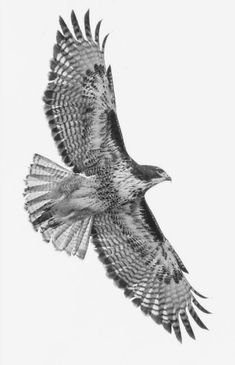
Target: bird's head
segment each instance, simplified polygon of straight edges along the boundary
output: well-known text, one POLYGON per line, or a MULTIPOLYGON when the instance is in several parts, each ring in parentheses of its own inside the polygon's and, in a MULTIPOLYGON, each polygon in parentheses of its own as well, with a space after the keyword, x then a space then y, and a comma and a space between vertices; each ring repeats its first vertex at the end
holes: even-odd
POLYGON ((171 178, 164 170, 159 167, 147 165, 139 165, 137 164, 135 168, 135 172, 134 172, 138 177, 141 180, 147 182, 148 187, 150 187, 164 181, 169 181, 173 180, 171 178))
POLYGON ((171 177, 165 172, 162 168, 154 166, 146 166, 148 171, 148 177, 152 182, 154 185, 164 181, 172 181, 171 177))

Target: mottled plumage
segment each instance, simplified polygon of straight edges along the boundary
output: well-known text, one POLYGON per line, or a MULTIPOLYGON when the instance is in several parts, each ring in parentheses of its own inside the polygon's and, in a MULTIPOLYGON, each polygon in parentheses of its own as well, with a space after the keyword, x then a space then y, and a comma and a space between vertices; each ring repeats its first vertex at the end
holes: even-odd
POLYGON ((181 342, 180 320, 190 336, 194 338, 194 334, 188 318, 188 312, 201 328, 206 328, 196 313, 195 306, 203 312, 208 313, 197 301, 193 294, 203 297, 194 290, 185 277, 186 269, 181 260, 160 229, 144 198, 145 192, 151 187, 170 178, 165 171, 157 167, 138 164, 127 154, 117 117, 112 73, 110 66, 106 69, 104 55, 106 36, 100 46, 99 34, 101 22, 97 24, 93 38, 88 11, 85 15, 85 37, 73 11, 71 16, 73 34, 69 29, 63 19, 59 18, 62 32, 57 32, 57 42, 54 47, 53 58, 50 65, 49 82, 44 95, 45 111, 53 137, 64 162, 72 170, 67 170, 46 158, 36 154, 27 177, 25 193, 26 205, 30 220, 36 230, 40 230, 44 239, 48 242, 52 242, 57 250, 64 250, 69 254, 84 258, 91 237, 102 262, 105 264, 108 274, 134 303, 171 333, 172 327, 177 337, 181 342))

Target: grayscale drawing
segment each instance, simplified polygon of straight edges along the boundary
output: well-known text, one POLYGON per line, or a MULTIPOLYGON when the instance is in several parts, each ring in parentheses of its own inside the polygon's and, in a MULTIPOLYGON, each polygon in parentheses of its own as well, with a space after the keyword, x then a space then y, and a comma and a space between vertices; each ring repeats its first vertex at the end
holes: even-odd
POLYGON ((146 202, 145 193, 152 186, 171 179, 165 171, 158 167, 137 164, 128 154, 125 147, 116 112, 116 106, 111 67, 106 68, 104 58, 106 36, 101 45, 99 39, 101 21, 97 24, 93 38, 88 11, 85 15, 85 38, 81 30, 74 12, 71 15, 73 34, 69 29, 61 17, 59 21, 63 32, 57 31, 57 42, 54 48, 53 58, 50 64, 49 82, 44 95, 45 111, 53 137, 64 162, 70 169, 65 168, 40 155, 35 154, 26 181, 25 196, 26 202, 25 206, 34 229, 41 232, 44 240, 52 243, 57 250, 65 251, 70 255, 75 255, 84 260, 90 239, 94 244, 100 259, 107 269, 107 273, 124 292, 144 313, 149 315, 169 332, 173 329, 178 340, 182 341, 180 320, 190 337, 195 338, 188 316, 189 313, 200 327, 206 329, 195 310, 195 306, 203 312, 208 313, 195 298, 194 294, 204 298, 189 283, 185 276, 187 270, 175 250, 164 236, 146 202))

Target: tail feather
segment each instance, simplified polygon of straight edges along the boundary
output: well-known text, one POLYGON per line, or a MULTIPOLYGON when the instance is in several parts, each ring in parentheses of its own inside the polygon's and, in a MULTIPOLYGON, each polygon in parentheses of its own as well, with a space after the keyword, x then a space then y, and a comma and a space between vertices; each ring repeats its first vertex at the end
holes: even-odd
POLYGON ((51 199, 50 194, 52 190, 58 183, 60 181, 71 173, 67 170, 57 164, 46 158, 35 153, 33 160, 33 162, 30 167, 29 173, 26 178, 26 187, 24 193, 26 202, 25 207, 29 214, 29 218, 34 227, 36 231, 40 228, 40 223, 42 223, 41 216, 51 203, 51 199))
POLYGON ((40 230, 45 241, 52 242, 57 250, 64 250, 70 255, 76 255, 81 258, 84 258, 87 250, 93 219, 92 215, 72 222, 71 220, 59 221, 53 216, 53 209, 54 200, 52 192, 55 187, 65 178, 72 174, 71 172, 48 159, 37 154, 33 157, 33 163, 31 164, 29 173, 26 178, 26 187, 24 193, 26 202, 25 207, 29 215, 29 218, 36 231, 40 230))
POLYGON ((32 175, 36 174, 49 176, 51 180, 49 181, 57 180, 58 182, 58 178, 63 178, 63 177, 68 175, 69 171, 58 164, 57 164, 45 157, 38 154, 35 154, 33 159, 33 163, 30 167, 30 174, 32 175))
POLYGON ((70 222, 64 223, 52 230, 51 227, 46 228, 42 233, 45 240, 47 241, 51 241, 56 249, 61 251, 64 250, 70 255, 76 255, 81 258, 84 258, 86 253, 89 242, 91 228, 93 221, 93 217, 91 216, 81 220, 77 221, 73 223, 70 222))
POLYGON ((93 222, 93 216, 92 219, 91 219, 84 221, 84 225, 82 230, 80 231, 79 238, 80 243, 79 248, 79 255, 77 255, 81 258, 84 258, 86 253, 89 241, 90 233, 91 235, 91 230, 93 222))
POLYGON ((91 234, 91 229, 93 221, 93 216, 86 218, 83 221, 79 221, 80 225, 79 230, 78 228, 76 232, 73 236, 73 239, 69 240, 67 240, 68 243, 66 248, 65 249, 68 254, 72 255, 76 255, 81 258, 84 258, 86 253, 89 242, 90 232, 91 234))
POLYGON ((37 184, 37 181, 32 183, 32 181, 30 181, 30 177, 28 180, 29 184, 31 183, 33 185, 28 187, 28 189, 25 191, 27 192, 27 190, 31 193, 41 192, 40 193, 40 194, 45 191, 50 191, 53 187, 54 183, 44 184, 37 184))

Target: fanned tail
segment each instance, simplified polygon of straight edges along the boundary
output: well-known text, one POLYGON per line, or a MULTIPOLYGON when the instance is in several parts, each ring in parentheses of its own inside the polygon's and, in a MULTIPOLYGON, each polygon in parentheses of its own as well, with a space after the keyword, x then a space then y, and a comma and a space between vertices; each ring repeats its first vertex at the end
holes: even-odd
POLYGON ((81 220, 77 221, 71 224, 71 222, 65 223, 61 225, 54 229, 49 227, 49 228, 42 232, 43 238, 47 241, 51 240, 53 244, 57 250, 64 250, 70 255, 76 255, 82 259, 84 258, 88 247, 91 230, 92 225, 93 221, 93 217, 91 216, 81 220))
POLYGON ((51 193, 58 183, 66 177, 68 177, 71 173, 71 172, 50 160, 40 155, 35 154, 33 158, 33 162, 30 166, 29 170, 29 174, 27 175, 25 180, 26 186, 24 193, 25 197, 25 208, 28 212, 30 221, 37 232, 40 227, 44 227, 50 217, 49 210, 53 203, 51 193))
POLYGON ((43 238, 46 242, 52 242, 57 250, 64 250, 71 255, 76 255, 81 258, 84 258, 87 250, 93 219, 91 215, 80 220, 72 221, 68 220, 62 221, 56 220, 53 214, 53 206, 55 202, 54 190, 62 180, 74 174, 50 160, 40 155, 35 154, 26 179, 26 187, 24 193, 26 202, 25 207, 29 215, 29 219, 36 231, 40 230, 42 234, 43 238))

